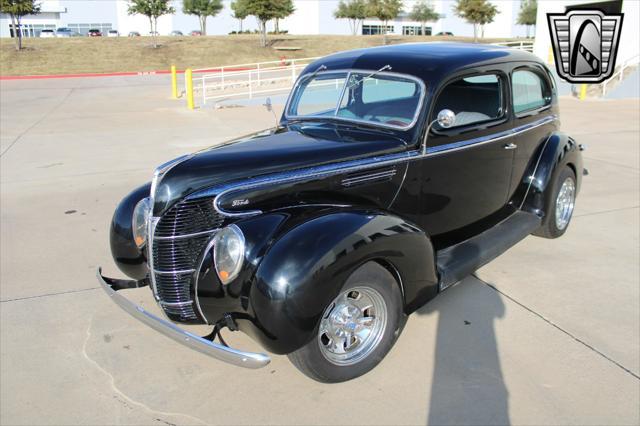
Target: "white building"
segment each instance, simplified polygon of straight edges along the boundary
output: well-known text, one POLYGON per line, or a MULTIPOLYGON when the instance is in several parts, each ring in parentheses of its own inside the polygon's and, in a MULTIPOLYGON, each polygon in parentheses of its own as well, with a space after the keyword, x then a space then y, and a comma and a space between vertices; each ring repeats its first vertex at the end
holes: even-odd
MULTIPOLYGON (((67 27, 84 35, 91 29, 98 29, 104 32, 110 29, 117 29, 123 36, 132 31, 137 31, 144 35, 149 33, 149 23, 146 17, 138 15, 132 16, 127 14, 128 4, 126 0, 102 0, 96 1, 74 0, 42 0, 40 15, 23 17, 23 33, 27 36, 38 36, 41 30, 67 27)), ((291 34, 350 34, 349 24, 347 20, 337 20, 332 16, 338 4, 338 0, 294 0, 296 10, 294 14, 280 23, 280 30, 286 30, 291 34)), ((520 7, 520 0, 492 0, 500 12, 496 17, 494 22, 485 27, 485 37, 519 37, 526 35, 526 27, 515 24, 520 7)), ((457 36, 473 36, 473 26, 453 14, 454 0, 432 0, 431 2, 442 18, 438 22, 428 24, 427 34, 436 34, 442 31, 450 32, 457 36)), ((161 17, 158 22, 158 32, 164 36, 177 29, 185 34, 199 29, 198 17, 182 14, 182 0, 173 0, 172 4, 176 11, 174 15, 161 17)), ((239 29, 239 21, 233 18, 230 6, 231 0, 225 0, 223 9, 219 15, 208 19, 206 32, 210 35, 222 35, 239 29)), ((420 24, 410 20, 407 16, 417 0, 405 0, 404 13, 396 20, 388 23, 390 34, 411 34, 419 31, 420 24)), ((370 19, 365 21, 358 33, 363 34, 379 33, 381 29, 381 21, 370 19)), ((11 37, 11 21, 7 15, 0 15, 0 37, 11 37)), ((252 16, 244 21, 243 30, 253 30, 257 28, 256 21, 252 16)))

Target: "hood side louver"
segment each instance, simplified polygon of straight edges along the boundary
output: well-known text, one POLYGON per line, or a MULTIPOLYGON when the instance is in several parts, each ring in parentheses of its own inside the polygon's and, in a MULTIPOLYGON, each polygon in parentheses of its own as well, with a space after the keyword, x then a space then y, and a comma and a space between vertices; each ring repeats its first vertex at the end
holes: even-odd
POLYGON ((342 179, 341 184, 343 187, 350 188, 356 186, 389 181, 396 175, 397 171, 396 166, 386 167, 373 169, 364 171, 354 172, 347 175, 342 179))

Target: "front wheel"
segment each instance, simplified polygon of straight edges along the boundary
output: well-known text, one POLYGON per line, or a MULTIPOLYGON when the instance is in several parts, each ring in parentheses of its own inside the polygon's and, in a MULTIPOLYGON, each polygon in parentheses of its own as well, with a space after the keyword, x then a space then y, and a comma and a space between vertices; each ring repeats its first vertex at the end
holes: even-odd
POLYGON ((340 291, 338 295, 326 308, 322 316, 314 337, 307 345, 288 355, 292 363, 304 374, 317 381, 328 383, 343 382, 360 376, 371 370, 384 358, 395 342, 404 323, 405 317, 402 310, 402 296, 396 280, 385 268, 374 262, 369 262, 353 272, 340 291))
POLYGON ((574 172, 570 167, 566 166, 560 173, 555 181, 551 197, 543 223, 541 227, 533 234, 546 238, 557 238, 561 236, 566 232, 572 217, 575 205, 576 193, 577 195, 576 178, 574 172))

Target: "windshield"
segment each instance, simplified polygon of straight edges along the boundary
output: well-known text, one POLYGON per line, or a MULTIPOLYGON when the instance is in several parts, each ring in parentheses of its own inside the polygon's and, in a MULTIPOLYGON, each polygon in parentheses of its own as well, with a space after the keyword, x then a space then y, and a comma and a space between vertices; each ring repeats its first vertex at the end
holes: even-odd
POLYGON ((411 77, 388 73, 365 71, 346 71, 342 72, 323 72, 309 78, 302 77, 291 96, 287 110, 286 118, 328 118, 370 123, 387 127, 406 129, 413 125, 419 111, 424 89, 421 83, 411 77))

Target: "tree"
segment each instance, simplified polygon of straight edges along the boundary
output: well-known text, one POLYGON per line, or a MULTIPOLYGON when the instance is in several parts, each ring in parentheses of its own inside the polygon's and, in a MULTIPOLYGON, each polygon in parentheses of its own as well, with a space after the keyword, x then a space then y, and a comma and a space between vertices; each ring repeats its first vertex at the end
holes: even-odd
POLYGON ((378 19, 383 22, 383 43, 387 45, 387 27, 388 21, 396 18, 402 11, 402 7, 403 5, 402 0, 369 0, 366 10, 368 16, 376 17, 378 19))
POLYGON ((223 8, 222 0, 183 0, 183 12, 186 14, 198 16, 200 23, 200 27, 202 35, 206 35, 206 21, 208 17, 217 15, 223 8))
POLYGON ((440 15, 435 11, 432 5, 425 0, 422 0, 415 4, 410 14, 410 19, 421 23, 422 31, 422 35, 426 35, 425 30, 425 24, 428 22, 432 22, 436 21, 440 19, 440 15))
POLYGON ((517 21, 517 24, 526 26, 527 38, 530 37, 530 27, 535 26, 536 22, 537 14, 537 0, 523 0, 520 9, 517 21))
POLYGON ((499 13, 497 7, 486 0, 457 0, 453 8, 454 13, 459 17, 463 18, 469 23, 473 24, 474 28, 474 41, 477 42, 478 25, 480 26, 482 33, 482 37, 484 37, 484 25, 492 22, 496 14, 499 13))
POLYGON ((10 16, 16 45, 15 47, 18 52, 22 49, 22 34, 21 21, 23 16, 30 15, 37 15, 40 11, 40 4, 36 4, 34 0, 0 0, 0 12, 4 13, 10 16))
POLYGON ((267 47, 267 35, 266 26, 267 22, 280 16, 282 12, 280 9, 281 5, 281 0, 237 0, 245 2, 247 14, 254 16, 258 21, 260 29, 260 42, 262 47, 267 47))
POLYGON ((292 0, 276 0, 276 9, 277 9, 275 18, 275 26, 274 30, 276 34, 280 32, 279 29, 279 20, 285 18, 289 16, 295 12, 295 7, 292 0))
POLYGON ((246 1, 242 0, 238 0, 231 3, 231 8, 233 12, 233 17, 239 20, 239 32, 243 32, 243 20, 250 14, 247 12, 246 1))
POLYGON ((153 40, 153 48, 158 48, 157 39, 157 19, 161 16, 175 13, 175 9, 169 5, 170 0, 129 0, 128 14, 131 15, 138 14, 146 16, 149 19, 151 32, 153 40))
POLYGON ((367 16, 367 3, 363 0, 351 0, 347 2, 341 0, 337 8, 334 12, 334 17, 337 19, 348 19, 351 31, 353 35, 357 35, 359 26, 367 16))

